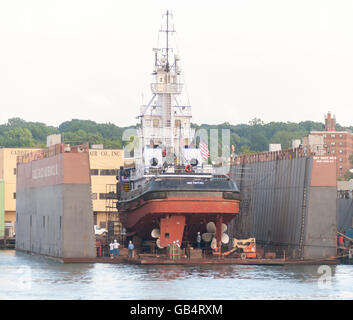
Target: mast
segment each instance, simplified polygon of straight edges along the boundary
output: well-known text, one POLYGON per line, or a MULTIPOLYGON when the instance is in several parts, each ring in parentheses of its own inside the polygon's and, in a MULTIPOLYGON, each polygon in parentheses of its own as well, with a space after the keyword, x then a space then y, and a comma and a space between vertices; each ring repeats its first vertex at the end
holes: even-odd
POLYGON ((167 9, 166 16, 166 53, 167 57, 166 61, 167 59, 166 66, 166 71, 169 72, 169 42, 168 44, 169 37, 168 32, 169 34, 169 12, 167 9))
POLYGON ((169 72, 169 52, 168 52, 169 50, 168 39, 169 41, 168 36, 169 29, 168 31, 169 25, 169 13, 167 9, 167 30, 164 32, 166 32, 167 48, 166 46, 167 54, 167 58, 166 71, 169 72))
POLYGON ((160 94, 158 94, 159 98, 159 103, 162 107, 162 122, 163 134, 162 143, 165 148, 170 148, 174 149, 173 136, 173 117, 172 96, 176 91, 175 84, 177 79, 175 77, 175 65, 173 69, 170 68, 169 59, 169 52, 172 48, 169 48, 169 33, 176 31, 169 29, 169 20, 170 14, 168 9, 165 15, 166 21, 165 30, 161 30, 161 32, 165 32, 166 40, 165 54, 164 57, 162 55, 162 67, 164 72, 159 72, 159 79, 157 79, 157 83, 163 83, 163 88, 160 84, 160 94))
POLYGON ((143 162, 145 167, 149 167, 152 158, 160 159, 157 166, 166 164, 170 165, 184 157, 184 141, 188 147, 191 140, 191 110, 190 106, 184 105, 179 105, 179 100, 177 99, 182 93, 181 73, 179 65, 180 58, 174 51, 169 34, 175 32, 174 27, 171 20, 173 16, 168 9, 162 16, 163 22, 159 31, 162 36, 157 48, 153 48, 154 54, 154 69, 152 74, 155 79, 151 84, 152 97, 148 104, 141 106, 140 119, 141 117, 141 124, 140 137, 142 138, 143 156, 143 162), (174 55, 173 61, 170 62, 171 57, 170 52, 174 55), (158 156, 159 152, 162 152, 162 157, 158 156), (165 157, 166 152, 169 156, 165 157))

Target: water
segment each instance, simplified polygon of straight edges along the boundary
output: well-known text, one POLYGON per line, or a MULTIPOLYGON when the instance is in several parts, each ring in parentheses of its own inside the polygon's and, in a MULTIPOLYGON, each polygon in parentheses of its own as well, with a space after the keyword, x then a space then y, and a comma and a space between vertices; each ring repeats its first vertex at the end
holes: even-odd
POLYGON ((138 300, 149 299, 281 299, 353 299, 353 265, 343 265, 324 267, 324 271, 320 273, 319 266, 249 266, 239 265, 163 266, 139 266, 123 264, 63 264, 49 260, 45 258, 12 251, 0 251, 0 299, 134 299, 138 300), (322 281, 323 274, 330 275, 327 281, 322 281))

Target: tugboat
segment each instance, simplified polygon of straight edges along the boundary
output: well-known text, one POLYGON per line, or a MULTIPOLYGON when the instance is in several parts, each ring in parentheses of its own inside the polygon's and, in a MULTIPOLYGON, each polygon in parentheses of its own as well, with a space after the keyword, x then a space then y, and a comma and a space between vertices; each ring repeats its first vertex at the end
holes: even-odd
POLYGON ((167 10, 161 32, 165 45, 154 49, 154 81, 151 85, 152 97, 147 105, 142 106, 139 117, 140 124, 137 130, 137 142, 129 158, 125 154, 124 166, 119 169, 117 188, 117 206, 123 226, 126 230, 128 236, 135 236, 144 241, 155 240, 158 247, 163 248, 174 243, 194 243, 199 232, 206 243, 215 251, 220 252, 222 244, 226 245, 230 240, 226 233, 227 225, 239 212, 240 194, 236 184, 227 174, 216 174, 213 166, 209 162, 209 153, 207 143, 200 140, 198 144, 195 137, 195 130, 191 128, 191 106, 179 103, 183 88, 179 58, 170 45, 171 38, 175 30, 169 26, 172 15, 167 10))

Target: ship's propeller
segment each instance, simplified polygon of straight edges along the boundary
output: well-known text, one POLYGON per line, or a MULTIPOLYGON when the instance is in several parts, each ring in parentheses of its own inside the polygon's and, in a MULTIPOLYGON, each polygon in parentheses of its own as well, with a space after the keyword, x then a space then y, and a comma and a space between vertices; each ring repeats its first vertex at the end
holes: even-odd
POLYGON ((214 236, 211 242, 210 246, 214 251, 217 247, 217 241, 215 237, 214 236))
POLYGON ((209 222, 206 226, 206 228, 207 232, 211 233, 215 233, 216 231, 216 226, 214 222, 209 222))
POLYGON ((158 239, 156 241, 156 243, 157 247, 161 249, 165 247, 161 246, 160 241, 160 229, 156 228, 152 230, 151 234, 152 238, 158 239))
MULTIPOLYGON (((214 222, 209 222, 206 226, 206 228, 207 232, 202 234, 202 237, 203 241, 212 243, 210 245, 212 249, 215 249, 217 247, 216 232, 216 226, 214 222)), ((221 241, 223 244, 227 244, 229 241, 229 236, 225 233, 227 230, 227 225, 223 223, 222 224, 222 234, 221 241)))
POLYGON ((158 248, 162 249, 165 247, 161 246, 160 239, 159 238, 156 240, 156 244, 158 248))
POLYGON ((157 228, 156 228, 152 230, 151 234, 152 238, 158 238, 160 235, 160 230, 157 228))

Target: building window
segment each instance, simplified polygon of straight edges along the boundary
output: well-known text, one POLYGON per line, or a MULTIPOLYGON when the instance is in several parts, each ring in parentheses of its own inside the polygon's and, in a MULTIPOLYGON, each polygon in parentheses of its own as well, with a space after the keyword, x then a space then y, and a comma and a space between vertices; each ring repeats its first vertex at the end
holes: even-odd
POLYGON ((146 127, 150 127, 151 125, 151 120, 147 119, 146 121, 145 119, 145 125, 146 127))
POLYGON ((341 142, 339 142, 339 146, 342 146, 344 144, 341 142))
POLYGON ((175 127, 177 128, 181 128, 181 120, 175 120, 175 127))
POLYGON ((333 150, 332 149, 331 154, 335 154, 335 150, 333 150))
POLYGON ((335 142, 331 142, 331 145, 334 146, 335 144, 335 142))
POLYGON ((344 160, 341 158, 339 158, 339 161, 342 162, 344 160))
POLYGON ((43 223, 42 221, 43 225, 43 228, 45 228, 45 216, 43 216, 43 223))
POLYGON ((339 168, 341 171, 343 167, 342 166, 341 164, 339 167, 339 168))
POLYGON ((99 170, 97 169, 91 169, 90 172, 91 175, 98 175, 99 174, 99 170))
POLYGON ((335 138, 335 134, 331 134, 331 138, 335 138))
POLYGON ((106 227, 106 222, 102 221, 100 223, 100 228, 101 228, 105 229, 106 227))
POLYGON ((111 175, 109 176, 114 175, 112 176, 118 175, 118 169, 114 170, 116 169, 101 169, 100 171, 100 175, 111 175))
POLYGON ((112 199, 116 199, 116 197, 114 193, 113 192, 111 193, 100 193, 99 195, 99 199, 101 200, 112 199))
POLYGON ((340 133, 339 138, 342 138, 342 134, 341 135, 340 133))
POLYGON ((153 127, 159 127, 159 119, 153 119, 153 127))
POLYGON ((341 150, 339 150, 339 153, 342 154, 344 152, 341 150))
POLYGON ((16 199, 16 193, 17 192, 13 193, 13 199, 16 199))
POLYGON ((326 138, 326 134, 323 134, 323 137, 326 138))
POLYGON ((13 174, 16 175, 16 168, 13 169, 13 174))

